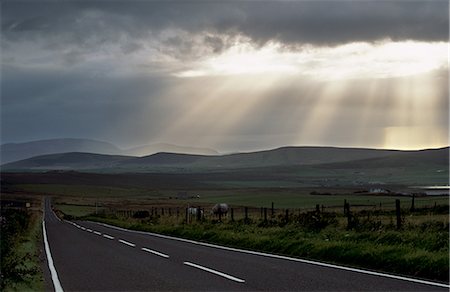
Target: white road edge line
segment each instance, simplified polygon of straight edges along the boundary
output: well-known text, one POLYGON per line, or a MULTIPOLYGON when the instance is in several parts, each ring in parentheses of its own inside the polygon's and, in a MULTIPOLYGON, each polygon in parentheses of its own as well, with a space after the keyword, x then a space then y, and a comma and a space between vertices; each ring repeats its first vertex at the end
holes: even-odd
POLYGON ((142 248, 142 250, 156 255, 166 258, 169 258, 169 256, 165 254, 159 252, 146 248, 142 248))
POLYGON ((183 262, 183 264, 193 267, 209 272, 223 277, 233 281, 241 283, 245 283, 245 280, 237 278, 233 276, 217 271, 200 265, 189 262, 183 262))
POLYGON ((106 234, 103 234, 103 237, 113 240, 115 238, 111 236, 106 234))
POLYGON ((93 231, 94 234, 99 235, 103 235, 101 233, 97 231, 93 231))
POLYGON ((118 240, 118 241, 124 244, 129 246, 133 247, 137 246, 133 243, 131 243, 121 239, 118 240))
POLYGON ((58 275, 54 266, 53 260, 51 254, 47 236, 46 231, 45 222, 43 219, 42 223, 43 229, 43 235, 45 248, 48 264, 51 274, 51 276, 54 288, 56 292, 62 292, 64 291, 59 280, 58 275))
POLYGON ((54 210, 50 207, 51 210, 54 216, 61 222, 62 222, 62 219, 57 216, 54 210))
POLYGON ((164 235, 148 232, 138 231, 126 229, 102 223, 94 222, 100 225, 114 229, 133 233, 142 234, 168 239, 190 243, 214 248, 255 255, 286 260, 293 261, 315 265, 360 273, 365 274, 400 280, 446 288, 450 288, 450 285, 441 283, 418 279, 401 276, 379 272, 348 267, 331 264, 309 260, 302 259, 272 254, 241 249, 228 247, 191 240, 180 238, 164 235))

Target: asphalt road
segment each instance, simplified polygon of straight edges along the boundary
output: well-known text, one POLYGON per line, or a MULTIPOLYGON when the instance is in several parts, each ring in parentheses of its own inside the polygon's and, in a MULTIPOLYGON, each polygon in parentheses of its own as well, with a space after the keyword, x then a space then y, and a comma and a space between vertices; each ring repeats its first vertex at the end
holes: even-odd
MULTIPOLYGON (((64 291, 135 291, 176 290, 181 291, 218 290, 235 291, 278 290, 301 291, 321 290, 334 291, 448 291, 448 287, 442 287, 421 283, 417 283, 404 279, 394 279, 379 275, 366 274, 362 272, 345 270, 335 267, 329 267, 259 254, 253 254, 190 242, 162 237, 151 234, 122 230, 91 222, 72 222, 60 221, 51 210, 49 201, 46 201, 45 214, 45 227, 47 239, 57 276, 64 291)), ((53 281, 47 277, 46 281, 53 281)))

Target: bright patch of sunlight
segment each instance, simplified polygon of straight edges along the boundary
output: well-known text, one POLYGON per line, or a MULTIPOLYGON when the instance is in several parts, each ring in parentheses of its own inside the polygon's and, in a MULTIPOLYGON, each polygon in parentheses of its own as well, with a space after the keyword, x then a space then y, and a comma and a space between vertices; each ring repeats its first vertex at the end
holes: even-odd
POLYGON ((270 44, 260 49, 255 48, 246 42, 245 44, 235 45, 221 55, 205 60, 199 69, 189 70, 178 74, 179 77, 191 77, 211 75, 229 75, 250 74, 273 73, 286 73, 293 74, 297 72, 296 64, 291 62, 293 55, 292 53, 280 52, 280 45, 274 44, 270 44))
POLYGON ((430 127, 389 127, 385 128, 385 139, 383 148, 388 149, 411 150, 423 149, 428 148, 436 148, 445 147, 449 145, 448 134, 443 130, 430 127))
POLYGON ((351 43, 334 47, 323 47, 303 46, 295 48, 287 48, 278 43, 271 43, 259 48, 247 42, 236 44, 218 56, 208 56, 192 64, 190 69, 175 73, 176 77, 188 77, 211 76, 272 74, 277 75, 297 75, 312 78, 316 80, 359 79, 387 78, 407 76, 425 73, 438 69, 447 65, 447 54, 448 44, 444 42, 436 42, 432 43, 409 41, 396 42, 388 41, 369 43, 365 42, 351 43))

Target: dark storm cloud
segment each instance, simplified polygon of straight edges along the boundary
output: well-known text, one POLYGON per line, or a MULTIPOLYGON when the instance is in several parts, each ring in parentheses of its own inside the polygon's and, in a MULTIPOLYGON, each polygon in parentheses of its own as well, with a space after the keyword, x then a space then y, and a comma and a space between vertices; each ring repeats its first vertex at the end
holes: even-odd
MULTIPOLYGON (((12 39, 28 36, 53 38, 55 34, 61 37, 61 41, 75 43, 80 46, 86 46, 108 41, 117 41, 119 37, 125 35, 131 39, 136 38, 148 37, 165 29, 180 29, 190 33, 207 32, 232 35, 239 34, 249 37, 256 43, 264 43, 271 40, 275 40, 288 44, 305 43, 327 45, 355 41, 372 41, 387 38, 394 40, 413 39, 427 41, 448 41, 448 1, 317 1, 221 2, 209 2, 135 1, 102 1, 98 2, 70 1, 68 2, 7 2, 3 5, 2 20, 2 27, 5 38, 12 39)), ((205 43, 209 44, 217 51, 224 46, 217 40, 205 38, 205 43)), ((52 45, 59 45, 55 40, 52 45)))
POLYGON ((2 120, 1 127, 2 137, 8 141, 18 141, 57 137, 84 137, 97 138, 102 137, 107 140, 122 142, 128 138, 139 141, 139 135, 157 133, 163 123, 172 117, 170 111, 161 111, 160 90, 166 87, 169 80, 156 77, 151 79, 134 76, 116 78, 105 76, 92 77, 84 72, 74 71, 62 74, 58 71, 50 70, 26 70, 14 68, 3 68, 2 83, 1 114, 2 120), (149 116, 156 121, 150 123, 149 116), (128 127, 125 132, 122 127, 128 127))

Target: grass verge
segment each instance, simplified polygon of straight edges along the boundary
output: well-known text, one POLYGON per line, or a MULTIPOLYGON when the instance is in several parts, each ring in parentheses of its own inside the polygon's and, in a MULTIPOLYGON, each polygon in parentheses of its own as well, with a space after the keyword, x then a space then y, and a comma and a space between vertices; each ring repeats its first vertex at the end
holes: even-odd
POLYGON ((39 254, 39 244, 42 240, 42 235, 41 214, 38 212, 34 212, 23 210, 12 209, 2 210, 1 219, 1 254, 2 258, 1 263, 1 291, 44 291, 44 286, 43 273, 40 265, 39 254))

